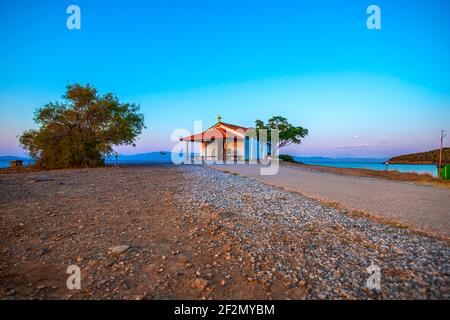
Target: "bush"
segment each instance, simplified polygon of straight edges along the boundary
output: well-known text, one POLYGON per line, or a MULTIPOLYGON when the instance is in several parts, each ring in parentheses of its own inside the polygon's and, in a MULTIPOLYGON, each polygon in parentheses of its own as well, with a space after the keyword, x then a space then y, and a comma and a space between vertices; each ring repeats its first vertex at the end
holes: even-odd
POLYGON ((297 161, 292 157, 294 156, 288 155, 281 155, 280 154, 279 159, 287 162, 298 163, 302 163, 297 161))

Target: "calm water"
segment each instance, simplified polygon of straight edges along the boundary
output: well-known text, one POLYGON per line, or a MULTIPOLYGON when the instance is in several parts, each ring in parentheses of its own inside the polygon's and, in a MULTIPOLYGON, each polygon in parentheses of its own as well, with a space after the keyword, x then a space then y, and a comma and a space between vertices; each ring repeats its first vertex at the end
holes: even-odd
MULTIPOLYGON (((325 166, 329 166, 343 168, 350 168, 367 169, 383 171, 385 170, 385 165, 382 163, 369 163, 361 162, 363 163, 355 162, 329 162, 325 163, 317 162, 303 162, 306 164, 325 166)), ((427 165, 393 164, 388 165, 388 170, 396 170, 402 172, 427 173, 437 177, 437 165, 427 165)))
MULTIPOLYGON (((325 166, 330 166, 344 168, 355 168, 377 170, 384 171, 386 166, 382 163, 364 162, 311 162, 302 160, 306 164, 325 166)), ((392 164, 388 166, 389 170, 396 170, 400 172, 404 172, 427 173, 432 175, 437 178, 437 167, 434 165, 414 165, 396 164, 392 164)), ((119 163, 128 163, 130 164, 137 163, 146 164, 144 163, 167 162, 171 161, 167 159, 156 159, 154 160, 147 160, 135 161, 131 160, 125 161, 119 161, 119 163)), ((9 161, 0 160, 0 168, 9 167, 10 165, 9 161)), ((32 161, 25 160, 24 165, 32 164, 32 161)), ((106 163, 115 163, 112 161, 107 159, 106 163)))
MULTIPOLYGON (((0 168, 5 168, 10 167, 10 161, 8 160, 0 160, 0 168)), ((33 164, 34 161, 30 160, 24 160, 23 163, 24 166, 28 165, 33 164)))

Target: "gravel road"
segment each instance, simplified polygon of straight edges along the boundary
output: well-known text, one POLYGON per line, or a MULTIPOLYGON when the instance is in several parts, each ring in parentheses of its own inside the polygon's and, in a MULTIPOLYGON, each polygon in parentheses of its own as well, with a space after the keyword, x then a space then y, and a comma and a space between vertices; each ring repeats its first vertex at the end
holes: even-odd
POLYGON ((183 166, 185 178, 190 182, 188 195, 181 193, 184 206, 193 216, 197 216, 197 207, 207 205, 223 219, 217 226, 226 231, 233 244, 231 259, 243 259, 251 262, 252 273, 248 275, 248 281, 261 283, 269 287, 283 283, 287 297, 302 294, 304 298, 313 299, 360 298, 397 299, 449 298, 449 264, 450 250, 446 242, 430 237, 415 234, 409 230, 346 215, 338 210, 296 194, 248 178, 221 172, 200 166, 183 166), (381 269, 382 288, 378 293, 367 289, 366 282, 368 277, 367 268, 373 263, 381 269))
POLYGON ((260 167, 256 165, 215 165, 215 169, 232 172, 301 193, 311 197, 341 204, 347 208, 371 213, 438 233, 450 237, 450 189, 421 185, 405 182, 393 181, 371 178, 349 176, 326 172, 321 172, 304 168, 281 165, 277 175, 267 176, 260 175, 260 167))

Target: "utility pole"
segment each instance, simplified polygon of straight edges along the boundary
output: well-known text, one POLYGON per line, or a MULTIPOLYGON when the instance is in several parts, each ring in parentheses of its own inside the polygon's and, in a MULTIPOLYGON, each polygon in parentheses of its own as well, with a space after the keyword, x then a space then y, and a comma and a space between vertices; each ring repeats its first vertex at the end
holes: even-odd
POLYGON ((438 172, 438 176, 441 177, 442 163, 442 157, 443 147, 443 143, 444 137, 447 135, 444 132, 444 130, 441 130, 440 145, 439 162, 438 172))
POLYGON ((115 167, 117 167, 118 159, 118 155, 117 151, 114 152, 115 162, 115 167))

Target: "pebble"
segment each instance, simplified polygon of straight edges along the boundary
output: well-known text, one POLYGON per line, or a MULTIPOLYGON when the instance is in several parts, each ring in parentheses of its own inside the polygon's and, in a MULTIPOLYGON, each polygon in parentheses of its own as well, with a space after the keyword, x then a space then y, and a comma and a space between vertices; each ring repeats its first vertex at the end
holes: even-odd
MULTIPOLYGON (((448 287, 448 262, 450 258, 449 244, 440 239, 414 233, 406 229, 373 221, 363 217, 353 217, 344 212, 294 193, 248 178, 215 170, 205 166, 180 166, 185 178, 192 181, 186 191, 174 195, 190 223, 196 220, 208 221, 211 233, 219 235, 224 244, 223 255, 216 253, 212 265, 216 268, 222 260, 228 265, 241 268, 248 263, 255 273, 243 276, 251 283, 266 285, 277 282, 289 289, 297 287, 306 290, 305 298, 316 299, 339 298, 364 298, 415 299, 420 289, 425 289, 423 295, 429 299, 442 299, 446 293, 442 288, 448 287), (366 269, 373 263, 381 269, 382 295, 363 289, 370 274, 366 269)), ((190 232, 191 237, 198 237, 203 231, 196 228, 190 232)))
POLYGON ((201 278, 196 278, 196 279, 192 281, 191 286, 193 288, 201 290, 205 290, 209 284, 209 281, 205 279, 201 278))
POLYGON ((117 245, 119 246, 115 246, 111 248, 110 247, 110 252, 114 254, 121 254, 126 252, 131 249, 131 246, 127 245, 117 245))

